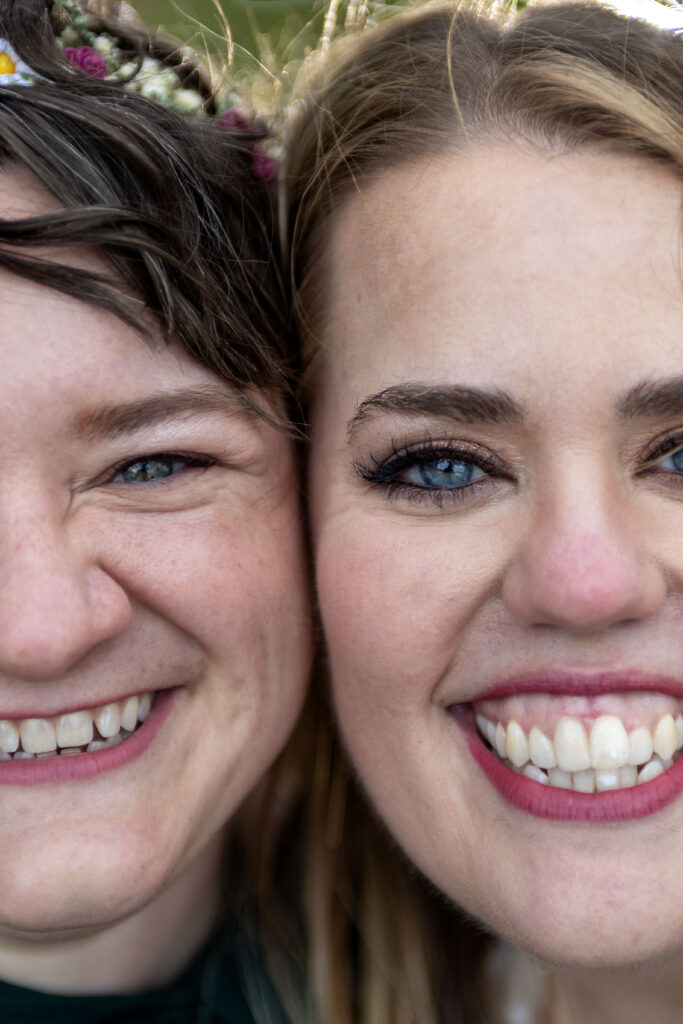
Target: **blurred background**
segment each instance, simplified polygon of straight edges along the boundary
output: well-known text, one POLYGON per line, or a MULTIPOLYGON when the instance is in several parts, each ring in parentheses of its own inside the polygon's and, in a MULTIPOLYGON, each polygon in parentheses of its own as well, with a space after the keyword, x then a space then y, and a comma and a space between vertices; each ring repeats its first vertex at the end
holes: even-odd
POLYGON ((219 6, 212 0, 131 0, 132 5, 144 21, 162 28, 172 35, 196 44, 203 39, 209 48, 219 52, 225 48, 221 10, 227 19, 236 45, 245 47, 252 53, 260 53, 263 43, 262 36, 268 34, 277 44, 281 38, 292 39, 311 22, 311 31, 320 30, 324 16, 324 4, 319 0, 272 0, 220 0, 219 6))

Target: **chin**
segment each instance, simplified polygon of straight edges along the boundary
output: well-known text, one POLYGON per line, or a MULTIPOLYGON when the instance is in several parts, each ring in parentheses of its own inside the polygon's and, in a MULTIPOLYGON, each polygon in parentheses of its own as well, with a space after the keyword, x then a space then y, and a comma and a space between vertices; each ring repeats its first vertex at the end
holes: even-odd
POLYGON ((678 906, 664 895, 659 903, 643 898, 629 900, 627 896, 600 900, 589 893, 584 901, 576 902, 569 890, 547 900, 541 892, 536 894, 535 906, 498 908, 495 913, 479 915, 493 932, 542 961, 557 968, 570 971, 620 972, 634 968, 645 969, 679 959, 683 950, 683 899, 678 906))
POLYGON ((587 938, 579 934, 551 935, 524 935, 516 937, 516 944, 540 961, 549 966, 562 971, 604 974, 617 974, 637 969, 644 972, 660 969, 679 961, 683 951, 683 934, 677 930, 674 934, 648 933, 632 927, 626 928, 619 934, 597 934, 587 938))
POLYGON ((93 841, 76 844, 73 840, 46 837, 42 844, 16 843, 11 856, 0 854, 0 933, 18 938, 51 941, 96 932, 130 916, 150 902, 166 885, 169 871, 144 841, 127 832, 116 841, 103 844, 93 841))

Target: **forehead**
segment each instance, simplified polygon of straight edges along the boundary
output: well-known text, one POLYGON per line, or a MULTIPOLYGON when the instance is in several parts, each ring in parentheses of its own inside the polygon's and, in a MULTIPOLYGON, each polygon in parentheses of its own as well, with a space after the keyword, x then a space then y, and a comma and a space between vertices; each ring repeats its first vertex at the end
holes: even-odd
MULTIPOLYGON (((134 374, 123 371, 132 362, 152 378, 165 363, 180 374, 178 363, 179 351, 152 337, 149 341, 114 315, 23 277, 0 269, 0 338, 2 342, 4 386, 16 385, 23 376, 37 386, 41 378, 76 382, 75 367, 100 379, 113 391, 120 381, 128 381, 128 390, 136 387, 134 374)), ((11 166, 0 170, 0 218, 16 220, 54 213, 64 207, 28 170, 11 166)), ((111 264, 94 249, 40 246, 30 252, 42 259, 104 275, 125 288, 111 264)), ((153 328, 140 300, 140 323, 153 328)), ((143 390, 147 386, 143 380, 138 382, 143 390)))
MULTIPOLYGON (((143 400, 153 392, 209 385, 228 391, 210 371, 199 365, 174 344, 167 344, 153 333, 144 336, 112 314, 25 278, 0 269, 0 339, 3 372, 0 376, 0 408, 9 414, 33 407, 35 420, 47 416, 70 422, 82 408, 89 408, 92 403, 143 400)), ((0 173, 0 217, 11 219, 39 216, 60 209, 60 204, 30 173, 10 167, 0 173)), ((40 247, 36 254, 45 259, 107 275, 116 283, 115 269, 95 250, 40 247)), ((141 326, 147 315, 140 301, 141 326)))
POLYGON ((508 145, 487 145, 461 154, 443 156, 391 169, 356 193, 332 223, 328 264, 331 287, 324 334, 324 364, 336 383, 387 387, 408 375, 428 381, 457 374, 472 384, 510 384, 510 380, 491 380, 496 374, 516 377, 548 361, 571 371, 573 360, 595 360, 597 370, 645 359, 654 346, 678 363, 683 339, 683 292, 680 261, 681 184, 674 174, 648 161, 585 152, 556 154, 508 145))

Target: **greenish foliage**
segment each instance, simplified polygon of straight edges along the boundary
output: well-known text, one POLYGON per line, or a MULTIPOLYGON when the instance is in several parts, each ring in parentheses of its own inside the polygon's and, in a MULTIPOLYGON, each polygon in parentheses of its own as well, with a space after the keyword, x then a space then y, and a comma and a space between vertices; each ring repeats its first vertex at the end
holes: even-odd
POLYGON ((319 30, 323 19, 323 7, 319 3, 315 9, 309 0, 222 0, 218 6, 214 0, 133 0, 133 5, 144 21, 163 28, 176 37, 196 43, 198 39, 203 39, 210 50, 219 53, 225 49, 222 10, 235 43, 246 48, 252 53, 260 53, 263 35, 269 35, 276 43, 284 33, 287 38, 293 38, 313 19, 319 30))

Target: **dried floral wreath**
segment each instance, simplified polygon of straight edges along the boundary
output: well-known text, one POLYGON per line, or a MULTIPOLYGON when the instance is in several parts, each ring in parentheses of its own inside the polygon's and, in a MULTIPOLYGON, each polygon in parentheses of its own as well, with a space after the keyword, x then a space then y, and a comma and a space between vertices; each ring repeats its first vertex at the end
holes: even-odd
MULTIPOLYGON (((103 80, 139 94, 180 114, 202 119, 211 117, 220 128, 243 136, 252 149, 254 175, 269 186, 276 178, 276 162, 264 139, 264 127, 253 119, 242 105, 234 89, 224 86, 218 90, 213 87, 210 74, 202 70, 199 56, 191 47, 168 44, 159 47, 158 55, 133 46, 130 40, 123 40, 107 29, 106 22, 94 17, 74 0, 54 0, 50 12, 56 46, 67 63, 89 77, 103 80)), ((46 80, 25 63, 8 40, 0 38, 0 87, 20 85, 29 86, 46 80)), ((136 23, 134 12, 126 7, 132 23, 136 23)))

